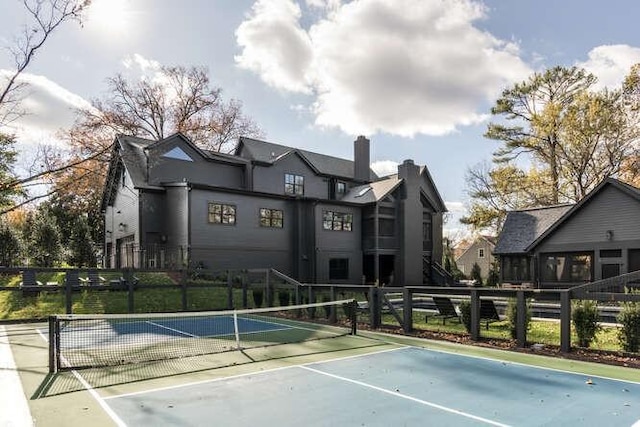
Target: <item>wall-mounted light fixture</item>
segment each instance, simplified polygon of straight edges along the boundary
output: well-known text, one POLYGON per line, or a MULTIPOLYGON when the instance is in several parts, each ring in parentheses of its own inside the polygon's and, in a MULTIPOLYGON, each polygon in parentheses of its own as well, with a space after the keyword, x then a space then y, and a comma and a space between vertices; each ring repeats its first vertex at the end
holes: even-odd
POLYGON ((605 234, 605 237, 607 241, 609 241, 613 240, 614 234, 613 230, 607 230, 605 234))
POLYGON ((124 223, 120 223, 118 226, 118 230, 121 232, 124 232, 126 230, 127 226, 128 225, 124 223))

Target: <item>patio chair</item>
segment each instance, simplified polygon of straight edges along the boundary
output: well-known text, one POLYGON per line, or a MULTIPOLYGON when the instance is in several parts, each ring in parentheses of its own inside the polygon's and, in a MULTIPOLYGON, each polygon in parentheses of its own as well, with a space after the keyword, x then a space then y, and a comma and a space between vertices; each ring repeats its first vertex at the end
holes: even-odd
POLYGON ((38 294, 40 290, 41 282, 37 281, 36 276, 36 270, 24 270, 22 273, 22 280, 19 285, 19 286, 22 291, 23 295, 28 296, 34 296, 38 294))
POLYGON ((85 278, 81 278, 79 279, 82 284, 87 285, 91 287, 104 285, 106 282, 106 280, 98 274, 98 272, 94 270, 89 270, 87 273, 87 277, 85 278))
MULTIPOLYGON (((460 323, 460 317, 457 311, 450 298, 446 297, 433 296, 432 298, 439 313, 431 317, 442 317, 443 325, 446 323, 446 319, 453 318, 457 318, 460 323)), ((427 315, 424 321, 428 321, 429 314, 427 315)))
POLYGON ((481 299, 480 308, 480 322, 485 321, 486 323, 485 327, 488 331, 489 324, 495 322, 500 321, 500 318, 496 308, 493 300, 481 299))

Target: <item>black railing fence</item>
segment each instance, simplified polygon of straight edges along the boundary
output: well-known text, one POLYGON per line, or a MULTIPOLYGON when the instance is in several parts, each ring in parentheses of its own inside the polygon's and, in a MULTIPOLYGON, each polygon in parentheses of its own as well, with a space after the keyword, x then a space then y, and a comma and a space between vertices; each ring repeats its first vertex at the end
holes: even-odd
MULTIPOLYGON (((640 294, 618 292, 622 283, 629 285, 639 278, 640 274, 621 276, 617 285, 613 279, 594 284, 568 289, 510 289, 479 287, 447 287, 443 286, 381 287, 361 285, 317 284, 301 283, 274 269, 258 269, 213 271, 202 268, 180 269, 58 269, 0 268, 0 296, 5 302, 4 312, 0 312, 5 318, 43 319, 52 314, 166 312, 218 310, 284 306, 349 299, 357 300, 358 322, 374 329, 389 325, 408 334, 414 331, 414 317, 434 308, 434 297, 448 297, 457 301, 467 300, 470 304, 470 322, 469 335, 474 341, 482 338, 481 324, 485 319, 483 301, 495 302, 501 312, 507 300, 516 301, 517 310, 516 343, 523 348, 527 342, 525 307, 535 301, 539 309, 554 314, 560 321, 560 346, 562 351, 571 351, 571 302, 575 299, 590 299, 607 303, 606 308, 613 309, 619 301, 640 301, 640 294)), ((325 313, 328 319, 332 313, 325 313)))

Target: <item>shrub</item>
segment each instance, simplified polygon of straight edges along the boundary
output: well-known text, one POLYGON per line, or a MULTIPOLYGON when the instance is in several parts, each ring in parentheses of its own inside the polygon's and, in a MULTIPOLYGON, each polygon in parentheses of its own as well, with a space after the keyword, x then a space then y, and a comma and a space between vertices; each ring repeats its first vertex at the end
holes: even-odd
POLYGON ((281 289, 279 290, 278 291, 278 295, 279 305, 282 306, 288 306, 290 302, 290 291, 287 289, 281 289))
POLYGON ((254 303, 256 308, 258 308, 262 306, 263 302, 264 293, 262 289, 253 289, 252 292, 254 303))
POLYGON ((578 345, 581 347, 589 347, 594 340, 597 332, 602 328, 598 323, 599 319, 599 315, 596 302, 588 300, 580 300, 575 303, 572 309, 572 319, 578 338, 578 345))
POLYGON ((476 263, 474 263, 470 274, 470 278, 475 281, 474 285, 477 286, 482 286, 483 284, 483 280, 481 274, 481 267, 476 263))
MULTIPOLYGON (((517 339, 517 299, 511 297, 508 301, 506 311, 506 315, 508 322, 510 335, 512 339, 517 339)), ((525 305, 526 314, 525 315, 525 330, 529 330, 531 319, 531 314, 530 305, 528 301, 525 305)))
POLYGON ((471 331, 471 302, 468 300, 461 300, 459 304, 459 308, 461 317, 461 320, 469 334, 471 331))
POLYGON ((487 280, 485 284, 486 286, 493 287, 498 285, 500 281, 499 272, 499 266, 497 262, 493 262, 490 269, 489 270, 487 280))
POLYGON ((621 310, 616 320, 622 325, 618 332, 618 336, 620 344, 624 351, 631 352, 638 352, 640 347, 640 302, 625 302, 621 304, 621 310))

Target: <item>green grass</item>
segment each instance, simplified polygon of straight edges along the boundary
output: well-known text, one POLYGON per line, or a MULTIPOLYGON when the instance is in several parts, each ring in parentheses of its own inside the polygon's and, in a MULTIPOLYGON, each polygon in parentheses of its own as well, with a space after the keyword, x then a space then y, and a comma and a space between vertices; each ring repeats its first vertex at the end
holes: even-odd
MULTIPOLYGON (((527 335, 527 342, 532 343, 539 343, 556 346, 560 346, 560 321, 532 320, 527 335)), ((413 325, 415 329, 437 332, 466 335, 467 331, 462 323, 458 323, 456 319, 447 319, 445 325, 442 324, 442 319, 429 316, 425 322, 425 312, 413 312, 413 325)), ((617 351, 622 350, 617 337, 618 328, 611 326, 602 326, 590 348, 598 350, 617 351)), ((484 321, 481 325, 480 333, 482 338, 510 340, 509 324, 507 320, 490 323, 487 331, 484 321)), ((395 318, 389 314, 383 314, 383 324, 399 326, 395 318)), ((572 343, 577 343, 577 335, 572 327, 572 343)), ((401 316, 402 310, 398 310, 401 316)))

